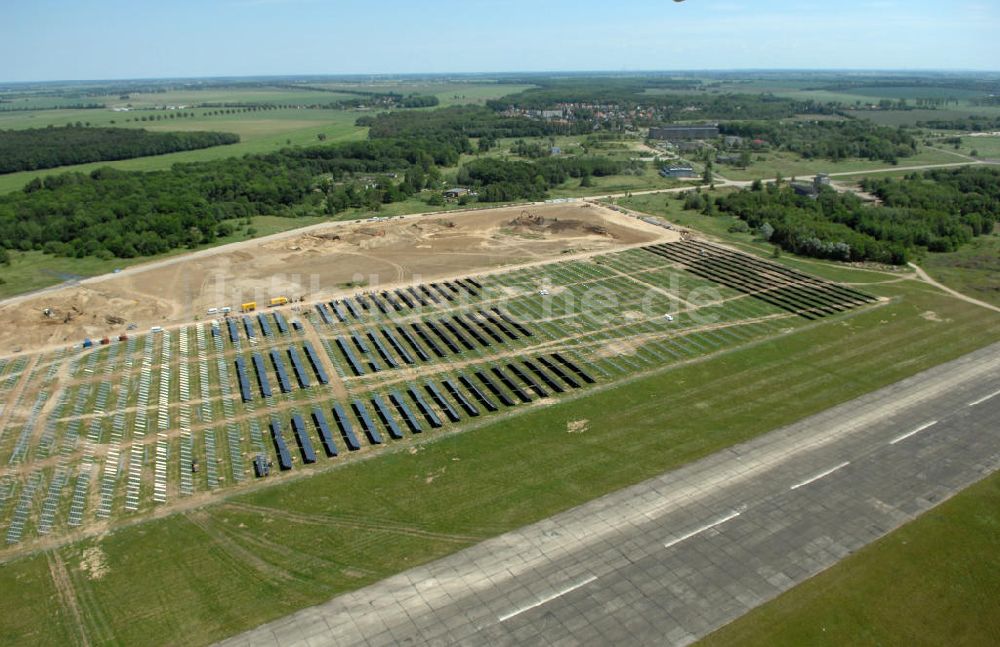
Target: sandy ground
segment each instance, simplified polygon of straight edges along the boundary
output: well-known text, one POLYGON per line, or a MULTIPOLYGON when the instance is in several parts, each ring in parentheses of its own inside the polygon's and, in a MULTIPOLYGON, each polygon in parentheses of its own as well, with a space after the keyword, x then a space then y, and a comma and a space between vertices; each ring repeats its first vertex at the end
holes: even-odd
POLYGON ((313 301, 359 290, 471 274, 495 268, 556 259, 569 254, 597 253, 620 247, 666 240, 675 234, 590 203, 572 202, 402 217, 389 220, 331 223, 221 247, 131 268, 120 274, 97 277, 72 286, 8 300, 0 305, 0 357, 18 349, 26 352, 124 333, 128 322, 135 322, 140 330, 208 318, 208 308, 230 306, 237 312, 241 303, 255 300, 262 309, 273 296, 313 301))

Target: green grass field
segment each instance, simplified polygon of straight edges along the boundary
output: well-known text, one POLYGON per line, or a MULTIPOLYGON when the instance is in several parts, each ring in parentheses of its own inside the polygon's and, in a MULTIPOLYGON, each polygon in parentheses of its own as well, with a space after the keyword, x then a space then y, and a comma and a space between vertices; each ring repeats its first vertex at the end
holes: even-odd
MULTIPOLYGON (((882 284, 883 274, 859 271, 855 278, 869 292, 891 298, 889 303, 690 363, 683 363, 587 393, 586 397, 528 409, 464 433, 439 435, 434 442, 386 449, 379 457, 298 478, 185 513, 128 527, 58 549, 91 643, 203 644, 371 582, 662 472, 897 380, 1000 338, 1000 321, 991 313, 912 282, 882 284), (566 434, 568 422, 589 420, 586 433, 566 434), (920 315, 933 310, 943 321, 932 321, 920 315)), ((7 644, 62 642, 75 633, 43 555, 8 562, 0 572, 3 592, 30 590, 30 595, 0 595, 0 634, 7 644)), ((831 266, 836 274, 853 272, 841 266, 831 266)))
POLYGON ((707 637, 698 644, 708 646, 739 645, 743 646, 808 645, 819 647, 851 644, 892 645, 994 645, 1000 642, 1000 615, 995 604, 1000 597, 1000 475, 994 474, 919 518, 707 637))
POLYGON ((1000 306, 1000 228, 991 235, 979 237, 956 252, 940 254, 929 254, 921 262, 923 268, 934 278, 944 284, 972 297, 1000 306))
POLYGON ((961 143, 957 151, 951 144, 947 144, 941 141, 935 145, 946 150, 951 150, 966 155, 971 155, 974 151, 980 159, 1000 159, 1000 136, 981 136, 973 137, 965 135, 961 137, 961 143))

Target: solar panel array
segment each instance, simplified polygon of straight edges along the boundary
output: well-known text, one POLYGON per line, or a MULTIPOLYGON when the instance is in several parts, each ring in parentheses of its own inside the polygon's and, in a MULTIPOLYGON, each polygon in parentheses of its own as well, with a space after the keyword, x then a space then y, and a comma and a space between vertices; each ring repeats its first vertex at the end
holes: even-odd
MULTIPOLYGON (((602 336, 604 330, 633 324, 599 321, 590 313, 547 313, 533 277, 512 286, 498 302, 473 304, 460 299, 485 290, 476 278, 432 283, 346 297, 305 311, 292 327, 278 310, 131 338, 128 342, 68 356, 72 389, 59 389, 57 406, 44 406, 51 390, 30 390, 35 411, 52 409, 50 418, 35 418, 27 405, 15 403, 25 413, 4 442, 9 467, 18 468, 18 479, 0 478, 0 514, 10 514, 6 529, 8 541, 19 540, 33 511, 39 510, 37 533, 51 532, 54 526, 83 524, 88 518, 109 519, 119 510, 132 511, 245 479, 244 461, 251 458, 256 475, 269 474, 271 456, 283 471, 319 460, 317 448, 328 458, 397 442, 413 435, 579 389, 619 370, 626 372, 682 356, 682 345, 694 353, 713 352, 732 334, 718 326, 685 336, 683 326, 656 321, 664 341, 632 352, 593 354, 602 339, 623 339, 630 333, 602 336), (58 452, 59 462, 35 473, 21 464, 58 452), (113 374, 117 362, 136 359, 136 370, 113 374), (251 347, 239 347, 244 335, 251 347), (138 340, 142 351, 132 358, 138 340), (286 424, 294 436, 282 434, 286 424)), ((667 259, 662 249, 632 252, 626 261, 652 268, 689 265, 731 280, 733 288, 776 305, 795 299, 795 315, 821 316, 865 301, 849 288, 814 281, 807 285, 801 276, 711 249, 693 259, 690 246, 669 252, 682 260, 667 259), (758 278, 781 286, 756 291, 758 278)), ((537 272, 550 272, 568 290, 600 285, 610 273, 594 263, 568 261, 537 272)), ((29 378, 27 364, 3 359, 0 363, 0 392, 29 378)), ((53 362, 32 370, 36 377, 68 374, 53 362)), ((647 332, 655 326, 642 320, 634 326, 647 332)), ((744 303, 756 303, 748 296, 736 296, 744 303)))
POLYGON ((709 279, 810 320, 840 313, 875 301, 875 298, 853 288, 826 281, 802 272, 740 252, 702 241, 682 241, 644 247, 646 251, 678 264, 692 274, 709 279))

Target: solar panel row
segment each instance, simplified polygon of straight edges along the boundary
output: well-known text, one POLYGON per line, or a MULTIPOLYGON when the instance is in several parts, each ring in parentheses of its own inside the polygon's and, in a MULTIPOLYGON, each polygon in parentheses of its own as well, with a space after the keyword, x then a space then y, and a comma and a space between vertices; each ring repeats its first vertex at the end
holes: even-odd
POLYGON ((242 357, 238 356, 235 361, 235 365, 237 373, 241 394, 243 402, 249 402, 253 399, 253 395, 251 389, 249 381, 246 374, 246 370, 245 361, 242 357))
POLYGON ((304 422, 300 414, 297 413, 292 416, 292 426, 303 458, 303 462, 307 464, 315 463, 316 457, 314 449, 305 427, 304 422))
POLYGON ((264 313, 258 313, 257 318, 260 328, 264 337, 272 337, 272 331, 264 313))
POLYGON ((399 364, 395 359, 388 351, 378 337, 376 332, 367 328, 366 335, 375 347, 377 351, 384 361, 392 368, 398 368, 399 364))
POLYGON ((411 387, 408 392, 418 408, 433 428, 440 428, 443 424, 442 422, 436 413, 423 399, 420 393, 416 389, 411 387))
POLYGON ((318 355, 311 343, 306 341, 303 346, 310 364, 317 377, 318 381, 322 384, 327 384, 329 381, 325 368, 324 368, 318 355))
POLYGON ((449 402, 445 399, 437 388, 433 383, 429 381, 425 383, 425 388, 431 396, 433 400, 444 413, 451 422, 456 422, 460 420, 460 418, 458 414, 449 402))
POLYGON ((292 388, 290 381, 285 368, 284 363, 277 349, 272 349, 269 353, 273 364, 278 376, 280 389, 282 393, 287 393, 291 392, 292 388))
POLYGON ((270 421, 270 428, 275 449, 278 457, 279 465, 281 470, 288 470, 292 469, 292 460, 286 444, 281 434, 280 423, 276 420, 270 421))
POLYGON ((230 339, 231 343, 236 344, 239 340, 239 335, 238 328, 236 322, 233 318, 229 318, 227 321, 230 339))
POLYGON ((382 399, 379 395, 375 395, 370 399, 375 408, 377 415, 387 430, 390 436, 395 439, 402 439, 403 435, 398 425, 382 399))
POLYGON ((325 452, 328 457, 333 457, 338 455, 338 451, 325 416, 320 408, 317 407, 312 409, 311 415, 315 426, 319 434, 325 452))
POLYGON ((543 371, 536 365, 529 360, 522 360, 522 363, 533 373, 539 378, 553 391, 557 393, 562 393, 565 389, 552 379, 548 374, 543 371))
POLYGON ((381 371, 381 367, 377 360, 368 348, 362 337, 360 337, 356 334, 352 333, 352 338, 353 342, 359 351, 367 358, 370 368, 375 372, 381 371))
POLYGON ((417 355, 422 361, 429 361, 430 359, 426 352, 415 340, 407 329, 401 326, 396 326, 396 332, 400 333, 417 355))
POLYGON ((561 355, 560 353, 551 353, 553 358, 568 368, 586 383, 592 384, 596 381, 575 364, 561 355))
POLYGON ((364 432, 372 444, 382 444, 382 438, 374 424, 367 409, 362 401, 355 399, 352 403, 352 408, 360 422, 364 432))
POLYGON ((437 344, 424 330, 420 323, 415 322, 410 324, 410 327, 416 332, 419 337, 431 350, 436 355, 440 358, 444 358, 445 354, 437 344))
POLYGON ((490 412, 498 411, 498 408, 495 403, 488 399, 484 393, 465 375, 460 375, 459 380, 480 404, 490 412))
POLYGON ((308 374, 305 370, 304 366, 297 351, 294 347, 290 347, 287 352, 291 362, 300 388, 307 388, 311 386, 311 381, 308 374))
POLYGON ((289 331, 285 317, 279 311, 275 311, 273 314, 274 319, 280 333, 283 334, 288 334, 289 331))
POLYGON ((412 433, 422 433, 422 428, 411 410, 403 398, 398 391, 392 391, 389 395, 391 401, 412 433))
POLYGON ((359 363, 348 343, 343 337, 338 336, 336 339, 336 343, 350 364, 352 370, 357 376, 364 375, 366 371, 359 363))
POLYGON ((258 353, 253 353, 252 359, 256 373, 259 387, 261 391, 262 397, 271 397, 272 392, 262 356, 258 353))
POLYGON ((325 305, 320 303, 315 306, 325 324, 332 325, 333 322, 325 305))
POLYGON ((541 397, 547 397, 548 393, 532 379, 527 375, 515 364, 512 363, 507 365, 507 368, 513 372, 515 376, 541 397))
POLYGON ((414 364, 415 360, 399 341, 387 327, 382 327, 381 332, 395 351, 403 360, 407 364, 414 364))
POLYGON ((457 346, 448 336, 443 333, 433 321, 428 320, 423 323, 430 330, 440 339, 451 352, 456 354, 460 352, 459 348, 457 346))
POLYGON ((444 379, 442 382, 448 392, 459 404, 469 416, 475 417, 480 415, 479 411, 465 396, 450 379, 444 379))
POLYGON ((362 318, 360 313, 356 307, 352 299, 346 298, 341 301, 346 305, 348 310, 355 320, 359 320, 362 318))
POLYGON ((504 320, 507 323, 514 328, 524 336, 530 337, 534 334, 530 331, 514 318, 497 307, 492 307, 491 310, 504 320))

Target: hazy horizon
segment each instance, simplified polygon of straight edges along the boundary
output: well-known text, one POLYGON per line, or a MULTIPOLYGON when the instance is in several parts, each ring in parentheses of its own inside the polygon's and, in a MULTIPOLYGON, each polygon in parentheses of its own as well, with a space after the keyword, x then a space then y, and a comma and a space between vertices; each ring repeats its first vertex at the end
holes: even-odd
POLYGON ((0 33, 0 60, 18 62, 0 70, 4 83, 62 81, 333 75, 378 76, 568 72, 743 71, 937 71, 994 72, 1000 56, 1000 42, 993 34, 1000 21, 1000 6, 979 0, 945 3, 922 0, 851 0, 822 4, 774 0, 762 8, 735 1, 690 0, 683 2, 632 0, 610 8, 594 0, 554 0, 543 5, 514 0, 499 8, 483 0, 442 0, 431 6, 385 0, 376 11, 358 0, 215 0, 208 2, 181 0, 170 4, 130 3, 119 0, 43 0, 8 8, 0 33))

